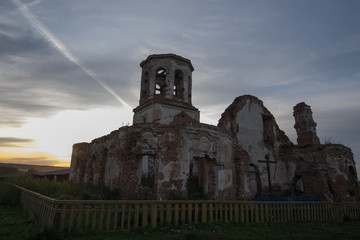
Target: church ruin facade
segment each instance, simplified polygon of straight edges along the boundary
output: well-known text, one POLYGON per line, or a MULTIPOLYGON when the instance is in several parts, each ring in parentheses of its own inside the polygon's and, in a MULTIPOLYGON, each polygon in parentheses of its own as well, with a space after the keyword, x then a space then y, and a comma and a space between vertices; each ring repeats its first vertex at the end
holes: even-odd
POLYGON ((160 199, 169 199, 175 196, 187 198, 192 194, 201 194, 209 199, 228 200, 250 200, 257 196, 266 196, 270 193, 274 196, 309 196, 328 201, 356 201, 360 196, 354 159, 350 148, 337 144, 320 144, 310 106, 300 102, 294 108, 295 127, 298 137, 298 144, 294 145, 276 123, 275 118, 258 98, 248 95, 237 97, 221 116, 217 126, 201 123, 199 110, 192 105, 192 73, 194 69, 190 60, 174 54, 149 55, 140 65, 142 69, 139 107, 134 108, 133 125, 122 127, 105 136, 95 139, 91 142, 74 144, 71 161, 70 180, 75 183, 84 183, 96 185, 103 184, 119 191, 123 199, 132 194, 145 193, 145 197, 160 199))

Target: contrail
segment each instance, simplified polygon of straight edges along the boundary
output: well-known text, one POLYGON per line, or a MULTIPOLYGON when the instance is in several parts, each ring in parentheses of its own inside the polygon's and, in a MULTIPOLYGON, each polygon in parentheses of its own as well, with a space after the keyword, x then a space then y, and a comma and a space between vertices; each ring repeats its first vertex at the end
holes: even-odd
POLYGON ((35 0, 32 2, 30 2, 26 4, 23 4, 29 7, 31 7, 40 3, 42 0, 35 0))
POLYGON ((34 28, 54 47, 66 58, 74 63, 79 67, 86 73, 91 77, 102 87, 109 93, 115 97, 123 106, 129 109, 132 109, 130 105, 125 102, 120 96, 115 93, 113 89, 109 86, 102 80, 100 78, 96 73, 84 64, 78 59, 73 55, 72 55, 62 42, 50 31, 44 26, 32 12, 28 7, 19 0, 12 0, 14 4, 18 7, 23 15, 34 28))

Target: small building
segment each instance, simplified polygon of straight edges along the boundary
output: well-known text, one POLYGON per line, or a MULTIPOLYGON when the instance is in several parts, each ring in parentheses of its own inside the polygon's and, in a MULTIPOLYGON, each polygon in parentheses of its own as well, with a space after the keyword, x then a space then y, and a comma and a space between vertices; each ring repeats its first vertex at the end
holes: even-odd
POLYGON ((70 169, 62 169, 53 171, 45 172, 40 172, 32 173, 32 175, 34 178, 43 179, 47 179, 57 181, 64 181, 69 179, 69 177, 70 169))

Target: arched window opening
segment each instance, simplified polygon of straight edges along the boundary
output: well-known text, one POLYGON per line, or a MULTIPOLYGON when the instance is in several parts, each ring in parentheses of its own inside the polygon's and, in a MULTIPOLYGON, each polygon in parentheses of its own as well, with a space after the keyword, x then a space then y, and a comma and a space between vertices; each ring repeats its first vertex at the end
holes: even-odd
POLYGON ((161 95, 165 94, 166 80, 166 75, 167 73, 165 69, 163 68, 159 68, 156 72, 156 77, 155 90, 155 94, 160 95, 161 95))
POLYGON ((155 94, 158 95, 164 94, 164 90, 163 92, 165 85, 161 87, 161 85, 160 84, 156 84, 155 87, 155 94))
POLYGON ((356 174, 355 168, 353 166, 349 166, 349 170, 350 174, 356 174))
POLYGON ((264 142, 267 144, 273 144, 274 140, 273 124, 273 120, 271 116, 269 115, 264 114, 262 115, 263 123, 263 134, 264 142))
POLYGON ((156 76, 157 80, 159 78, 165 78, 167 73, 166 71, 167 70, 163 68, 159 68, 156 72, 156 76))
POLYGON ((183 84, 183 72, 180 70, 175 70, 175 74, 173 75, 175 75, 174 84, 174 90, 173 94, 177 96, 183 96, 184 89, 183 84))
POLYGON ((154 187, 155 173, 156 168, 155 163, 155 157, 150 155, 143 155, 141 161, 142 159, 141 166, 141 184, 144 186, 154 187))

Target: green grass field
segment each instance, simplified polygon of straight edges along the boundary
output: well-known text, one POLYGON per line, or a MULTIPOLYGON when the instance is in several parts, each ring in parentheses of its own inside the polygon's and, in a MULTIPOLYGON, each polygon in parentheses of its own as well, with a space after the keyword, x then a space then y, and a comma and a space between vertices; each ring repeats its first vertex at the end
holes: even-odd
POLYGON ((0 240, 17 239, 70 239, 75 240, 79 239, 94 240, 106 240, 119 239, 126 240, 169 239, 199 239, 197 240, 206 239, 212 240, 219 239, 247 239, 252 240, 261 239, 268 240, 289 239, 293 240, 302 239, 360 239, 360 221, 334 222, 297 222, 280 224, 251 224, 247 225, 241 224, 228 224, 224 223, 200 225, 196 226, 187 226, 180 228, 174 228, 148 229, 124 232, 96 233, 83 232, 60 234, 54 231, 41 231, 40 226, 32 222, 19 206, 8 206, 0 205, 0 240))

